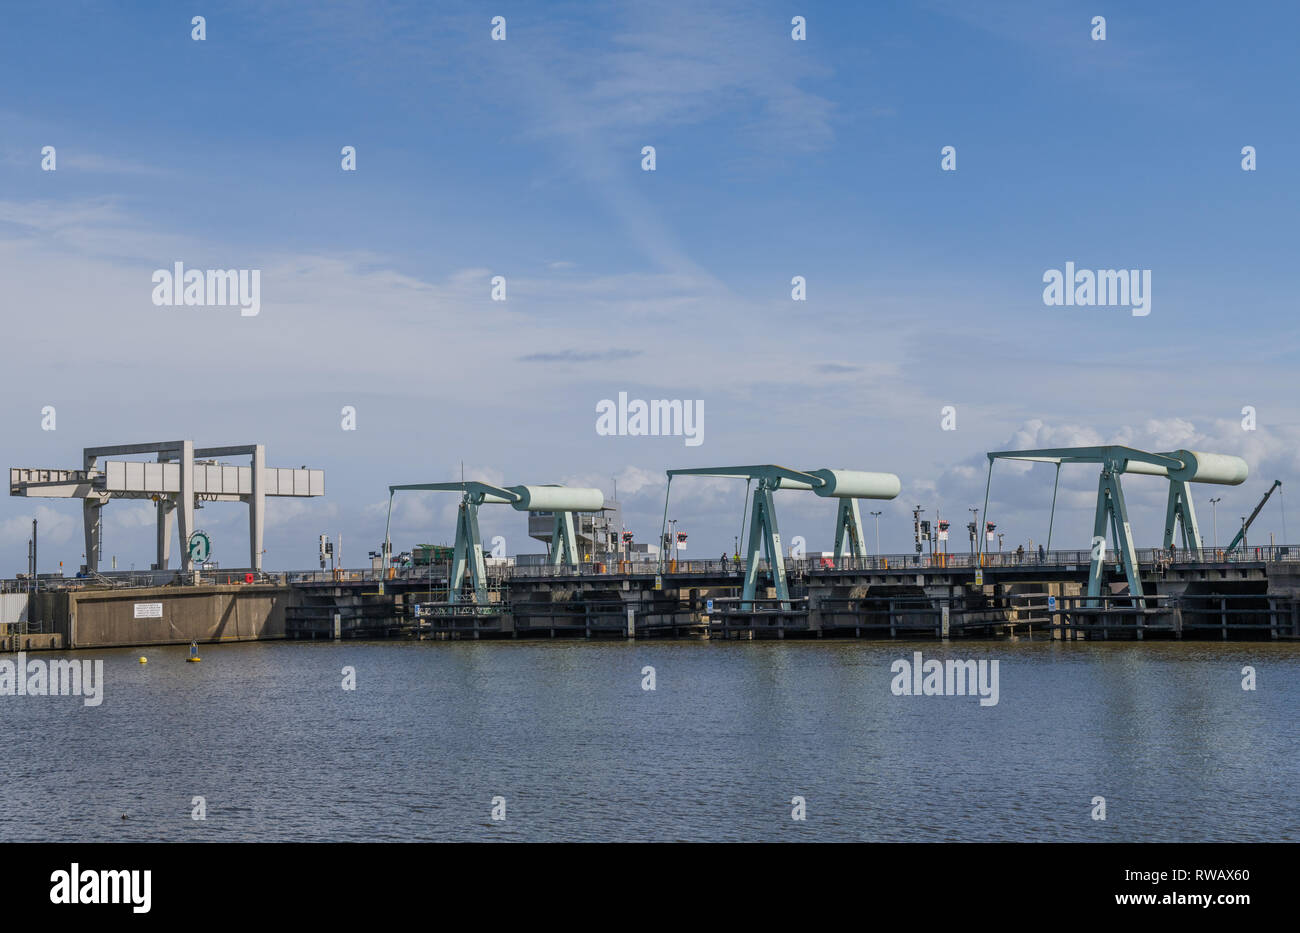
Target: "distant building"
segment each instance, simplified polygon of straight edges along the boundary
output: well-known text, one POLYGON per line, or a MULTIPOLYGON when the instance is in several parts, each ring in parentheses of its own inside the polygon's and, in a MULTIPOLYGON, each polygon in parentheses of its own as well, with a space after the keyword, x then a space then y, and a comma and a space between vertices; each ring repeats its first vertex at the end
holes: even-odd
MULTIPOLYGON (((607 499, 605 507, 598 512, 580 512, 573 515, 579 560, 583 562, 604 562, 629 558, 621 542, 622 522, 621 507, 618 501, 607 499)), ((555 520, 553 512, 529 512, 528 535, 534 539, 550 545, 555 520)), ((521 566, 527 566, 522 560, 536 555, 517 555, 521 566)))
POLYGON ((658 560, 660 552, 660 548, 656 545, 652 543, 637 543, 635 542, 631 544, 630 549, 625 558, 634 561, 653 561, 658 560))

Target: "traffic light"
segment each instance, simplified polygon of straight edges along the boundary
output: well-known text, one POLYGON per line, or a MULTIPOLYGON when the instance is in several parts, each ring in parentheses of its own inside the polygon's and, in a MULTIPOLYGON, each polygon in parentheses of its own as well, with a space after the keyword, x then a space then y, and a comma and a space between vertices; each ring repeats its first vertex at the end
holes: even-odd
POLYGON ((923 520, 920 524, 921 529, 920 534, 921 540, 929 540, 930 536, 931 524, 929 520, 923 520))

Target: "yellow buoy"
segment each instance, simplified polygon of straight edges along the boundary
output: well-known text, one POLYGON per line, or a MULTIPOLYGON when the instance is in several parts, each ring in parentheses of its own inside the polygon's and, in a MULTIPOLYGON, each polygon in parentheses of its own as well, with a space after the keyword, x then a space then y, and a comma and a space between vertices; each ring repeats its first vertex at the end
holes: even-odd
POLYGON ((186 662, 197 662, 201 661, 201 658, 197 656, 193 656, 186 658, 186 662))
POLYGON ((143 664, 147 663, 147 658, 143 656, 142 656, 138 659, 140 664, 143 664))

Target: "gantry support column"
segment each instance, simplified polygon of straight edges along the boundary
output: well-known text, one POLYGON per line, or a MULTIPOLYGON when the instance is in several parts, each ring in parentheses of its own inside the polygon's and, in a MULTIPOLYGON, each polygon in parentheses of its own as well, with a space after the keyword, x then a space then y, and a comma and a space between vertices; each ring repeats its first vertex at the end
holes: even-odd
POLYGON ((189 546, 189 540, 195 529, 194 448, 193 441, 188 440, 181 442, 178 459, 180 466, 180 490, 177 506, 178 532, 180 548, 180 563, 182 571, 189 572, 194 569, 189 546))
MULTIPOLYGON (((85 560, 85 566, 88 572, 97 572, 102 544, 102 514, 101 510, 105 500, 94 497, 83 499, 83 517, 85 560)), ((83 453, 83 470, 89 475, 96 467, 97 457, 88 450, 83 453)))
POLYGON ((97 572, 101 555, 102 539, 102 510, 104 502, 97 498, 90 498, 83 501, 83 522, 84 526, 86 566, 89 572, 97 572))
POLYGON ((251 494, 249 501, 250 567, 255 572, 262 571, 264 538, 265 496, 265 446, 259 444, 254 447, 251 466, 251 494))
POLYGON ((174 524, 176 501, 172 496, 161 496, 156 503, 157 545, 155 570, 166 570, 169 564, 170 542, 174 524))

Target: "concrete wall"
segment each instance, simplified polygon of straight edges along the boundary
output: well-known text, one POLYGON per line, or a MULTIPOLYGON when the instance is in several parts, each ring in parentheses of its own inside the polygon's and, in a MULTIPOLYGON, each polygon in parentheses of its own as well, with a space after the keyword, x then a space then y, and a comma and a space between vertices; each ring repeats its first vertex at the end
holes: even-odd
POLYGON ((65 632, 65 644, 72 648, 135 645, 179 644, 284 638, 285 608, 298 603, 299 595, 290 588, 272 585, 222 585, 216 586, 140 588, 127 590, 87 590, 56 594, 67 600, 66 612, 55 630, 65 632), (160 606, 161 616, 137 618, 136 606, 141 606, 145 613, 160 606))
POLYGON ((0 623, 0 651, 9 652, 62 649, 64 646, 62 634, 52 633, 20 634, 12 632, 6 624, 0 623))
POLYGON ((0 623, 13 623, 27 621, 28 593, 2 593, 0 597, 0 623))

